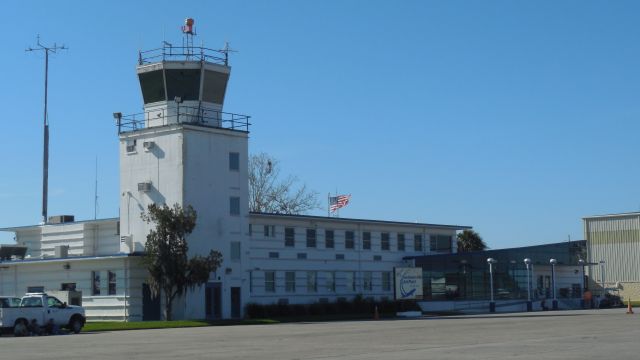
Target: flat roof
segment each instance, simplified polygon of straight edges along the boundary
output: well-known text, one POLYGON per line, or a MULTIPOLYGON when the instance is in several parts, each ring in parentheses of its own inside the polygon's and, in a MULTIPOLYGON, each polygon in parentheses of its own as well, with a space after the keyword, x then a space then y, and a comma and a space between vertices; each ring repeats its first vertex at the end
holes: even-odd
POLYGON ((343 218, 323 216, 305 215, 280 214, 275 213, 250 212, 250 216, 255 216, 273 218, 308 220, 343 222, 355 222, 390 225, 403 226, 409 226, 426 227, 461 230, 473 228, 471 226, 436 224, 412 222, 407 222, 383 220, 348 218, 343 218))
POLYGON ((43 224, 31 225, 12 227, 0 228, 0 231, 9 231, 26 230, 31 228, 34 229, 45 226, 57 226, 66 225, 81 224, 90 223, 111 222, 115 222, 119 221, 119 218, 107 218, 103 219, 98 219, 75 221, 71 222, 59 223, 49 223, 43 224))
MULTIPOLYGON (((250 212, 250 216, 273 218, 304 220, 329 221, 336 222, 354 222, 401 226, 411 226, 461 230, 473 228, 470 226, 424 223, 369 219, 349 218, 343 218, 323 216, 284 214, 272 213, 250 212)), ((79 224, 107 222, 117 222, 120 218, 105 218, 107 219, 85 220, 53 224, 48 223, 44 224, 31 225, 12 227, 0 228, 0 231, 14 231, 21 230, 36 229, 45 226, 55 226, 79 224)))
POLYGON ((16 264, 35 263, 58 262, 68 262, 89 260, 108 259, 122 258, 133 257, 139 257, 144 255, 140 252, 135 252, 133 253, 121 253, 109 255, 89 256, 70 256, 62 258, 49 257, 43 258, 38 257, 21 259, 0 261, 0 265, 16 264))
POLYGON ((595 215, 591 216, 583 217, 583 220, 590 219, 598 218, 615 217, 635 216, 640 216, 640 212, 626 212, 624 213, 605 214, 603 215, 595 215))

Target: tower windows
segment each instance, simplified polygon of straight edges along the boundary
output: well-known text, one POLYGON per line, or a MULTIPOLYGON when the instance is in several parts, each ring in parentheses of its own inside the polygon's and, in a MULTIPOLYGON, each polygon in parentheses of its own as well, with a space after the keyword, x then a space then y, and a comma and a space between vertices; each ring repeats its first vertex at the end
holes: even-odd
POLYGON ((229 206, 230 204, 230 215, 235 216, 239 216, 240 214, 240 199, 239 197, 231 196, 230 199, 229 206))
POLYGON ((235 152, 230 152, 229 155, 229 170, 232 171, 239 171, 239 153, 235 152))

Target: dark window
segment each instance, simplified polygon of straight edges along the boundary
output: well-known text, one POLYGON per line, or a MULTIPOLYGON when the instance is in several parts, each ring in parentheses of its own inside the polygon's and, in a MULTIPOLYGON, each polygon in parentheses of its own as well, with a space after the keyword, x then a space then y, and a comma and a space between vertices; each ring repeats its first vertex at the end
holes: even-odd
POLYGON ((345 258, 344 254, 337 254, 335 255, 336 259, 337 260, 344 260, 345 258))
POLYGON ((414 250, 417 251, 422 251, 423 248, 422 243, 422 235, 420 234, 414 234, 414 250))
POLYGON ((374 255, 373 260, 376 261, 380 261, 382 260, 382 256, 380 255, 374 255))
POLYGON ((168 101, 173 101, 176 97, 180 97, 183 101, 190 100, 199 100, 200 76, 200 69, 167 69, 165 73, 167 88, 168 101))
POLYGON ((145 104, 161 101, 165 101, 165 92, 163 74, 162 70, 158 70, 139 74, 139 79, 143 96, 143 100, 145 104))
POLYGON ((279 258, 279 253, 277 252, 269 252, 269 258, 277 258, 275 259, 279 258))
POLYGON ((390 250, 390 246, 389 233, 381 233, 381 250, 390 250))
POLYGON ((332 230, 325 230, 325 247, 328 248, 334 248, 334 231, 332 230))
POLYGON ((241 215, 240 214, 240 198, 238 197, 230 197, 230 215, 237 216, 241 215))
POLYGON ((265 292, 275 292, 276 288, 276 286, 275 271, 265 271, 265 292))
POLYGON ((316 230, 314 229, 307 229, 306 232, 306 241, 307 247, 314 248, 316 247, 316 230))
POLYGON ((298 253, 297 255, 297 259, 307 259, 307 254, 305 253, 298 253))
POLYGON ((446 235, 431 235, 430 238, 430 250, 433 251, 444 251, 451 250, 452 242, 452 236, 446 235))
POLYGON ((296 273, 293 271, 289 271, 285 272, 285 290, 288 292, 295 292, 296 290, 296 273))
POLYGON ((100 272, 98 271, 93 271, 92 274, 92 295, 100 295, 100 272))
POLYGON ((239 153, 235 152, 230 152, 229 155, 229 170, 234 171, 238 171, 239 169, 239 153))
POLYGON ((275 226, 273 225, 264 225, 264 237, 275 237, 275 226))
POLYGON ((286 229, 285 227, 285 246, 290 247, 294 247, 295 245, 295 230, 296 229, 287 227, 286 229))
POLYGON ((404 251, 405 249, 405 235, 403 234, 397 234, 397 250, 400 251, 404 251))
POLYGON ((369 232, 363 232, 362 237, 363 244, 362 245, 364 250, 370 250, 371 248, 371 233, 369 232))
POLYGON ((64 291, 75 291, 76 289, 76 283, 62 283, 61 286, 61 290, 64 291))
POLYGON ((117 284, 116 279, 116 273, 111 271, 109 271, 108 274, 108 282, 109 280, 108 287, 108 295, 116 295, 117 290, 116 285, 117 284))
POLYGON ((210 102, 218 104, 222 104, 224 99, 224 95, 229 75, 223 73, 205 70, 204 78, 203 91, 203 101, 210 102))
POLYGON ((354 233, 353 231, 345 231, 345 249, 353 249, 355 248, 354 233))

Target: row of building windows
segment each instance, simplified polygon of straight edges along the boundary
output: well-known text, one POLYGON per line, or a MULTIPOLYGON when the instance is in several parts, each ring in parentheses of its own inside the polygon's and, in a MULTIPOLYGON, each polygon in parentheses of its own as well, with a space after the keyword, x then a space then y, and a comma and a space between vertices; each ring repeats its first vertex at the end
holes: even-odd
MULTIPOLYGON (((91 294, 95 296, 101 295, 101 271, 92 271, 92 285, 91 294)), ((107 294, 103 295, 116 295, 117 291, 116 282, 116 273, 112 271, 107 271, 107 279, 108 283, 107 290, 107 294)))
MULTIPOLYGON (((336 292, 338 289, 350 292, 363 291, 373 291, 374 286, 380 286, 381 290, 387 292, 392 291, 392 273, 387 271, 379 272, 379 284, 374 284, 374 271, 362 271, 358 278, 358 272, 352 271, 343 271, 339 272, 331 271, 306 271, 302 272, 290 271, 284 271, 284 277, 278 279, 277 275, 278 271, 264 271, 264 293, 275 293, 283 291, 289 293, 300 292, 299 286, 304 284, 304 291, 311 293, 315 293, 319 291, 328 292, 336 292), (304 272, 304 277, 297 276, 304 272)), ((254 284, 252 275, 251 290, 253 291, 258 284, 254 284)))
MULTIPOLYGON (((451 250, 452 244, 452 236, 448 235, 429 235, 430 241, 429 243, 431 251, 446 251, 451 250)), ((296 232, 294 227, 284 227, 284 247, 295 247, 296 239, 296 232)), ((315 229, 306 229, 306 248, 314 248, 318 247, 318 231, 315 229)), ((328 229, 324 231, 324 247, 330 249, 336 247, 335 236, 337 231, 328 229)), ((355 249, 356 245, 355 235, 355 231, 346 230, 344 233, 344 249, 355 249)), ((380 232, 380 250, 391 251, 391 237, 389 232, 380 232)), ((406 235, 399 232, 396 236, 396 249, 399 251, 406 251, 408 246, 406 235)), ((372 250, 372 233, 365 230, 362 234, 362 250, 372 250)), ((423 234, 413 234, 413 250, 418 252, 423 251, 423 234)), ((265 238, 276 238, 275 225, 263 225, 263 232, 265 238)), ((250 225, 250 232, 253 236, 253 229, 254 225, 250 225)))
MULTIPOLYGON (((268 258, 273 259, 280 259, 280 252, 276 251, 270 251, 268 254, 268 258)), ((307 253, 297 253, 296 255, 296 259, 307 259, 307 253)), ((335 254, 335 260, 345 260, 345 254, 343 254, 337 253, 339 254, 335 254)), ((382 256, 380 255, 375 255, 372 257, 373 261, 382 261, 382 256)), ((231 260, 235 260, 239 260, 239 254, 237 259, 234 256, 233 249, 232 252, 231 260)), ((233 242, 232 244, 232 250, 233 248, 233 242)), ((326 259, 321 259, 324 260, 328 260, 326 259)))

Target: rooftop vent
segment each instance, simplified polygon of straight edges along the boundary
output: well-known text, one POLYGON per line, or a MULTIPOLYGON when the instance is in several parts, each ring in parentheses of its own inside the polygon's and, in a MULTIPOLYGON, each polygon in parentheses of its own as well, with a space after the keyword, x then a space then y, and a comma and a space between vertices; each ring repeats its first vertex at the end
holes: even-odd
POLYGON ((59 246, 55 246, 54 250, 55 258, 66 258, 68 257, 69 247, 68 245, 57 245, 59 246))
POLYGON ((17 259, 24 259, 28 247, 16 246, 12 246, 2 245, 0 248, 0 260, 11 260, 12 258, 17 259))
POLYGON ((48 219, 48 223, 51 224, 55 224, 70 223, 75 221, 75 219, 73 215, 58 215, 54 216, 50 216, 48 219))

